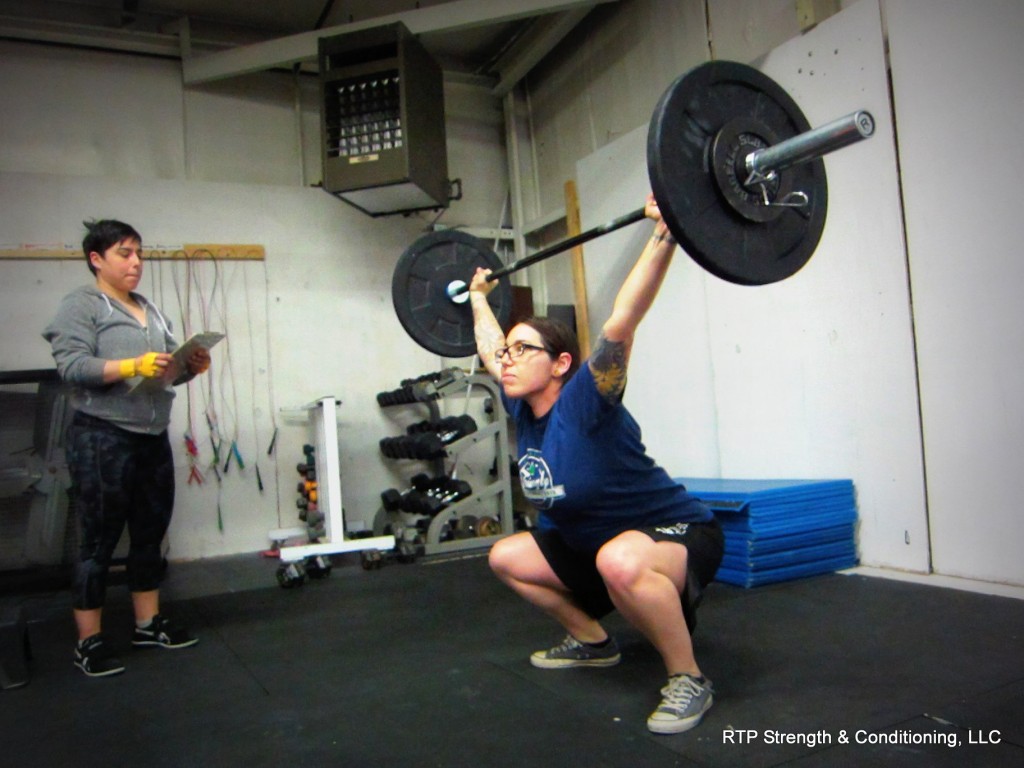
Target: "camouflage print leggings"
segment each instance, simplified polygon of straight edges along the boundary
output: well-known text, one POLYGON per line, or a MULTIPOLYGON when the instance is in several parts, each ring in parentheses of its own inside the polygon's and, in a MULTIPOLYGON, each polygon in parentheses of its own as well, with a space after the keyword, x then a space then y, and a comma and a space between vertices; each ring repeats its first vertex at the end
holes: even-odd
POLYGON ((170 521, 174 499, 174 474, 173 459, 167 434, 148 435, 129 432, 102 420, 77 412, 69 429, 67 451, 72 483, 71 496, 77 511, 81 533, 79 558, 74 579, 73 604, 76 609, 88 610, 102 607, 105 599, 106 580, 113 553, 127 524, 131 547, 127 559, 128 589, 138 592, 156 589, 160 581, 163 563, 160 547, 170 521))

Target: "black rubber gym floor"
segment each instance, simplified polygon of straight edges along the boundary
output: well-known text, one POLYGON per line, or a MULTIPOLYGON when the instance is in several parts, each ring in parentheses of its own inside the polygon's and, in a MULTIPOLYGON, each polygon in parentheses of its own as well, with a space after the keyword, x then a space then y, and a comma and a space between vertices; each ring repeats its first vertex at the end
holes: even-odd
POLYGON ((748 590, 713 583, 699 615, 695 646, 704 671, 715 683, 716 702, 698 728, 682 735, 654 736, 644 726, 664 681, 660 659, 644 639, 615 615, 607 622, 622 646, 623 663, 611 669, 538 671, 527 661, 529 652, 561 640, 559 629, 496 582, 482 556, 363 570, 351 555, 339 560, 329 578, 285 591, 274 582, 276 563, 250 556, 171 565, 164 589, 166 612, 189 623, 201 640, 192 650, 129 649, 131 616, 125 587, 111 587, 104 623, 129 670, 118 678, 87 679, 70 662, 73 627, 68 598, 62 594, 16 596, 28 620, 32 654, 29 685, 0 692, 0 735, 4 766, 339 766, 361 768, 520 766, 532 768, 704 766, 840 766, 1024 766, 1024 601, 860 576, 830 575, 748 590))

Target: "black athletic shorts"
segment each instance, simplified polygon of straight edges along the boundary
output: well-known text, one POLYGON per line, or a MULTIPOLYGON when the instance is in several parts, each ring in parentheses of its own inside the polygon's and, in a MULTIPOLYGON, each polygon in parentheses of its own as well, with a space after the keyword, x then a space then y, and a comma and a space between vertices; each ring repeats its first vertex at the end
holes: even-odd
MULTIPOLYGON (((724 553, 724 535, 717 519, 706 522, 681 523, 635 529, 658 541, 670 541, 683 544, 688 551, 688 571, 685 590, 681 595, 683 611, 691 632, 695 629, 695 612, 704 588, 714 577, 724 553)), ((596 567, 596 552, 582 552, 570 549, 556 529, 532 530, 533 536, 553 571, 572 593, 583 609, 593 618, 599 619, 615 610, 605 584, 596 567)))

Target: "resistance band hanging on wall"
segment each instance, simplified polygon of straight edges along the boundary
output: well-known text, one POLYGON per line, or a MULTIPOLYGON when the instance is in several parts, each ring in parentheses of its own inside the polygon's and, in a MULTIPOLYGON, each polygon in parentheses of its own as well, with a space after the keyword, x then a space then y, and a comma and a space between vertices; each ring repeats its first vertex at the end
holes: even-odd
MULTIPOLYGON (((223 329, 228 332, 219 359, 208 376, 198 377, 186 385, 187 425, 184 440, 189 468, 189 484, 200 487, 209 475, 217 479, 217 501, 216 510, 218 530, 224 531, 223 483, 231 474, 246 477, 246 464, 253 466, 257 488, 264 492, 263 474, 257 462, 246 459, 260 452, 258 416, 261 410, 257 404, 255 379, 259 363, 256 358, 253 328, 258 319, 253 314, 248 271, 256 267, 249 262, 257 259, 221 259, 218 247, 197 247, 188 252, 171 253, 168 258, 180 326, 186 337, 198 327, 223 329), (254 454, 242 444, 239 375, 249 375, 250 383, 254 454), (237 360, 233 357, 232 339, 239 343, 244 332, 249 334, 249 361, 237 360), (245 309, 244 317, 228 299, 238 296, 239 290, 244 291, 245 309), (252 368, 247 374, 243 370, 247 365, 252 368), (206 434, 200 437, 204 422, 206 434), (238 287, 239 269, 242 285, 238 287), (237 472, 231 473, 232 463, 237 472)), ((164 294, 164 264, 151 271, 157 293, 164 294)), ((269 308, 269 297, 264 295, 264 307, 269 308)), ((268 341, 267 356, 269 361, 269 333, 265 333, 268 341)), ((277 430, 272 420, 271 430, 277 430)), ((267 282, 263 280, 265 294, 267 282)))

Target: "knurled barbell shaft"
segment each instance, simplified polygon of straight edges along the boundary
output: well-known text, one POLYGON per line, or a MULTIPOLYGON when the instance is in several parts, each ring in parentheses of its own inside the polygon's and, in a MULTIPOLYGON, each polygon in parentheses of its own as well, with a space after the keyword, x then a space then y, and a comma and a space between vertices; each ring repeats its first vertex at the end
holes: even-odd
MULTIPOLYGON (((645 218, 645 207, 639 209, 559 242, 528 256, 518 260, 503 268, 492 272, 487 278, 488 281, 493 281, 589 241, 598 237, 642 220, 645 218)), ((468 284, 450 289, 449 294, 452 298, 468 291, 468 284)))
POLYGON ((873 134, 875 125, 872 115, 868 111, 861 110, 821 126, 751 153, 745 158, 746 170, 753 179, 767 178, 773 173, 798 164, 809 161, 869 137, 873 134))

